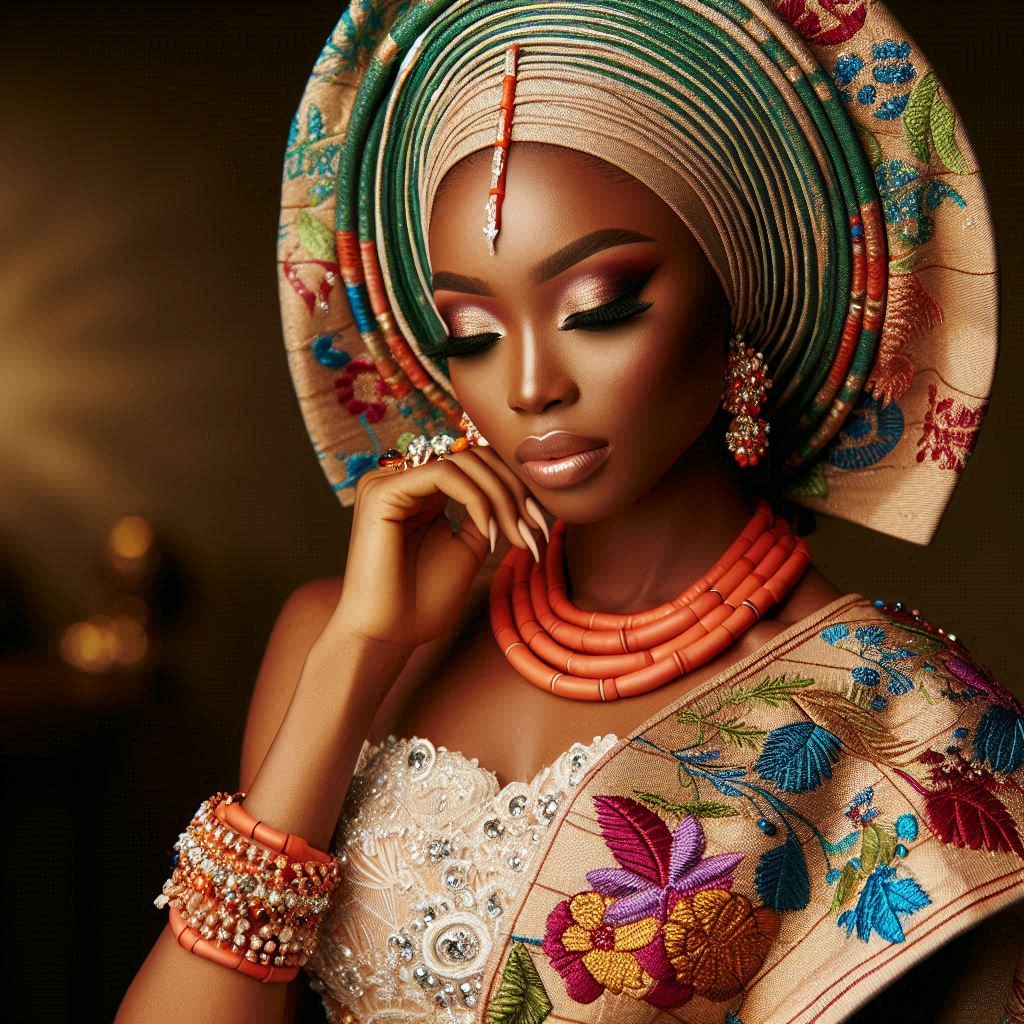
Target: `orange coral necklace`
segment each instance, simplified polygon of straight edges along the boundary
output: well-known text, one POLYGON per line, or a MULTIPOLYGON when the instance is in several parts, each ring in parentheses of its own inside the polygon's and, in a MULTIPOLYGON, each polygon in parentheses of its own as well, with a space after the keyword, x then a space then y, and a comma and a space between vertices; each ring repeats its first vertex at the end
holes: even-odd
POLYGON ((742 532, 706 574, 677 597, 653 609, 626 614, 581 610, 567 597, 563 560, 565 520, 555 519, 541 562, 535 562, 527 550, 511 547, 495 571, 490 592, 490 616, 494 636, 510 664, 531 683, 557 695, 577 700, 604 701, 644 694, 683 676, 728 648, 793 588, 813 559, 809 546, 759 497, 754 514, 742 532))

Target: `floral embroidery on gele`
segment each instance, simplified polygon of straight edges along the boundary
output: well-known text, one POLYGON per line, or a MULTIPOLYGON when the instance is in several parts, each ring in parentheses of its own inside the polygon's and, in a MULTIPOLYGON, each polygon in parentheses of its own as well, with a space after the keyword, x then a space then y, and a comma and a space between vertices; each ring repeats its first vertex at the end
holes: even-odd
POLYGON ((974 448, 977 436, 987 410, 986 401, 973 408, 950 394, 939 399, 937 386, 930 382, 928 390, 929 407, 925 415, 922 434, 918 440, 917 462, 921 462, 930 457, 932 462, 938 462, 939 468, 960 473, 965 467, 967 459, 974 448))

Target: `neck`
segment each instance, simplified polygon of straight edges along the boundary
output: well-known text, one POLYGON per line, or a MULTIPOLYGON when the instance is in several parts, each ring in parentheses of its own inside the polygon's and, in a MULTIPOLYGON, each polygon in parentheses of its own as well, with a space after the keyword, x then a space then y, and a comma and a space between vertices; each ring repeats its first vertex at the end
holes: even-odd
POLYGON ((702 576, 737 538, 756 511, 753 500, 745 494, 736 472, 718 452, 710 449, 707 432, 654 486, 633 504, 598 522, 566 525, 564 553, 568 592, 572 602, 582 609, 622 613, 645 610, 672 599, 702 576))

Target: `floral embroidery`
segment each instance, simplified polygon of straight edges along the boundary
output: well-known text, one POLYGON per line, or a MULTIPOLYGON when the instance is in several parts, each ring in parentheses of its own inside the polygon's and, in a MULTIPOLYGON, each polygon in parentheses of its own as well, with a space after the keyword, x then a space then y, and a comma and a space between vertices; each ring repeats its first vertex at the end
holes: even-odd
POLYGON ((939 400, 937 386, 931 382, 928 391, 929 407, 925 415, 922 434, 918 441, 917 461, 922 462, 929 455, 933 461, 939 461, 939 468, 962 472, 975 445, 978 433, 987 410, 987 401, 973 409, 952 396, 947 396, 939 400))
MULTIPOLYGON (((315 77, 333 82, 339 74, 350 73, 359 69, 369 61, 372 50, 384 26, 380 14, 380 0, 349 0, 332 36, 328 40, 312 72, 315 77)), ((403 14, 408 5, 401 8, 403 14)))
POLYGON ((552 1008, 552 1004, 544 987, 527 947, 521 942, 514 942, 503 970, 501 985, 495 997, 487 1007, 486 1024, 539 1024, 546 1019, 552 1008))
POLYGON ((620 867, 587 871, 587 879, 594 888, 560 902, 548 916, 544 948, 554 968, 564 977, 570 998, 589 1004, 605 991, 628 994, 665 1009, 680 1006, 698 992, 714 999, 730 998, 758 970, 777 931, 778 915, 769 908, 755 908, 747 897, 732 892, 733 870, 744 854, 727 853, 704 857, 705 835, 697 817, 684 815, 671 833, 661 817, 633 799, 598 795, 594 800, 602 836, 620 867))
POLYGON ((860 86, 854 95, 850 88, 866 66, 864 59, 856 53, 842 54, 834 65, 833 76, 839 94, 847 104, 855 102, 863 106, 875 107, 881 85, 889 94, 872 112, 873 117, 882 120, 895 120, 901 117, 908 105, 911 95, 910 90, 888 89, 884 87, 899 87, 913 80, 918 73, 910 60, 911 44, 887 39, 873 44, 872 51, 871 81, 860 86))
POLYGON ((832 45, 849 40, 864 26, 867 13, 865 0, 776 0, 775 9, 798 32, 811 43, 818 45, 832 45), (823 12, 825 23, 823 27, 823 12))
POLYGON ((921 170, 905 160, 891 159, 880 163, 875 169, 875 179, 879 192, 887 225, 894 226, 892 233, 896 240, 911 246, 919 246, 929 241, 934 233, 934 221, 931 215, 948 198, 961 208, 966 208, 966 200, 950 185, 935 178, 922 178, 921 170))
POLYGON ((337 143, 325 140, 324 120, 321 110, 314 102, 307 109, 304 127, 297 111, 290 128, 285 156, 284 173, 287 181, 301 177, 312 179, 307 191, 310 199, 315 205, 322 202, 332 194, 336 177, 341 146, 337 143))
POLYGON ((605 988, 617 994, 626 991, 641 998, 651 979, 645 973, 634 953, 651 943, 659 929, 659 921, 650 917, 615 927, 606 921, 606 910, 616 902, 610 897, 590 891, 577 894, 568 901, 563 901, 550 916, 544 946, 554 966, 565 978, 568 994, 578 1002, 591 1003, 605 988))
POLYGON ((335 382, 336 396, 339 403, 353 416, 365 415, 367 421, 371 423, 379 422, 384 416, 387 410, 388 389, 372 360, 365 356, 361 356, 348 362, 343 373, 335 382))
POLYGON ((909 147, 920 162, 930 164, 933 150, 948 170, 957 174, 967 174, 969 170, 967 163, 955 140, 955 116, 950 108, 939 95, 940 81, 934 72, 930 72, 915 86, 908 103, 902 123, 909 147))
POLYGON ((892 824, 879 819, 879 808, 871 806, 874 796, 873 788, 869 787, 857 794, 847 805, 845 815, 858 830, 850 835, 858 844, 857 854, 849 859, 841 870, 831 869, 826 874, 826 882, 836 885, 831 910, 838 913, 837 924, 845 929, 848 938, 856 927, 858 938, 867 943, 874 931, 890 942, 903 942, 905 937, 899 917, 908 915, 930 903, 930 899, 918 883, 910 877, 898 878, 894 860, 908 855, 907 843, 918 836, 917 818, 911 813, 903 814, 892 824), (846 909, 856 899, 855 906, 846 909))
MULTIPOLYGON (((884 684, 885 693, 891 696, 900 696, 916 690, 930 703, 933 699, 931 693, 922 681, 915 682, 910 672, 918 667, 929 670, 936 668, 927 660, 945 649, 941 638, 922 629, 902 628, 899 635, 878 624, 856 625, 852 634, 847 623, 838 623, 822 631, 820 635, 825 642, 849 651, 868 663, 850 670, 851 679, 866 690, 874 689, 884 684)), ((884 710, 888 705, 888 697, 875 694, 867 705, 874 710, 884 710)))
POLYGON ((934 750, 927 750, 916 761, 928 766, 932 789, 928 788, 901 768, 893 769, 924 798, 926 819, 932 832, 943 842, 961 848, 994 852, 1012 852, 1024 860, 1024 844, 1013 818, 997 793, 1001 790, 1013 788, 1019 795, 1024 795, 1024 788, 1015 780, 1001 772, 995 772, 979 760, 970 761, 961 751, 944 754, 934 750))
POLYGON ((747 896, 719 889, 699 891, 691 898, 680 900, 673 908, 664 927, 666 952, 679 980, 692 986, 696 992, 713 1000, 729 999, 739 994, 744 986, 759 970, 779 929, 780 916, 766 907, 754 908, 747 896))

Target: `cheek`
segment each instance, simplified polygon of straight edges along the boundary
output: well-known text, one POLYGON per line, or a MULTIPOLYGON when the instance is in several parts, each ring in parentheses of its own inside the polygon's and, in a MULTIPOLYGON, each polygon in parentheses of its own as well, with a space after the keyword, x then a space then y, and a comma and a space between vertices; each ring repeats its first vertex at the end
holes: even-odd
POLYGON ((652 322, 650 331, 645 333, 623 382, 623 393, 631 397, 630 403, 642 422, 642 429, 662 434, 667 442, 675 443, 682 435, 690 435, 703 429, 714 414, 721 397, 726 357, 716 333, 706 331, 692 311, 676 307, 664 317, 652 322))

